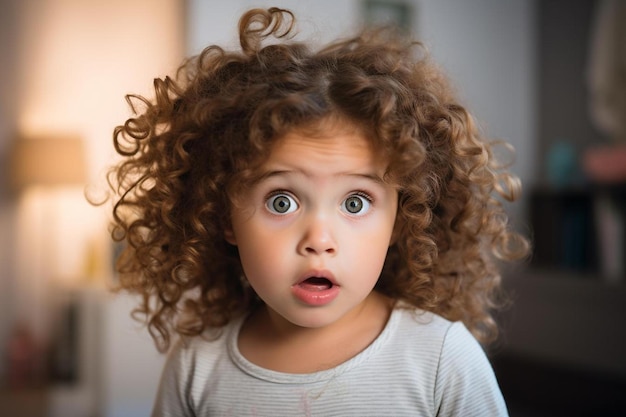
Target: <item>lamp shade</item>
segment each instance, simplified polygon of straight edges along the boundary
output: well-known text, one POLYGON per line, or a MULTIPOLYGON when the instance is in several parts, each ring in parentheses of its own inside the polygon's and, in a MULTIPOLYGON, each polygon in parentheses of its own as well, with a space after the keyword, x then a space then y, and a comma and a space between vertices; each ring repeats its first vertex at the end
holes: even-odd
POLYGON ((84 183, 86 179, 86 171, 83 141, 77 137, 42 137, 38 138, 25 138, 16 140, 13 144, 10 160, 10 183, 14 189, 19 190, 35 185, 46 186, 79 185, 84 183))

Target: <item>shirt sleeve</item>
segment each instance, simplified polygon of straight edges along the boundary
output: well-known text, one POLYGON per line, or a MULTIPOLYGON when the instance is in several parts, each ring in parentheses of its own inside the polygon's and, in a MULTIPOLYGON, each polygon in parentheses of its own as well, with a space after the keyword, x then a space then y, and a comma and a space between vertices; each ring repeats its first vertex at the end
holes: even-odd
POLYGON ((193 365, 187 357, 183 342, 179 340, 172 348, 168 355, 162 374, 151 417, 195 417, 191 403, 190 390, 190 379, 189 370, 193 368, 193 365))
POLYGON ((438 409, 437 416, 478 416, 483 417, 494 416, 508 416, 508 412, 494 373, 485 353, 477 341, 462 323, 458 322, 451 325, 444 339, 441 351, 440 361, 435 386, 435 403, 438 409))

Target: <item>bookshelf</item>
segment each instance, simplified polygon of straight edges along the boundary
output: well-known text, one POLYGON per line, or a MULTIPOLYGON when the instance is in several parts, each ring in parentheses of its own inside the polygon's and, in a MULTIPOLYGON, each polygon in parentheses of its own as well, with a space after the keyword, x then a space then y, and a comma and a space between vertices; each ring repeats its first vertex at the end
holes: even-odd
POLYGON ((554 270, 559 276, 563 272, 569 272, 568 276, 584 275, 589 279, 602 282, 623 283, 626 279, 625 268, 626 252, 626 184, 618 185, 593 185, 563 188, 539 187, 532 190, 530 196, 529 220, 532 229, 533 251, 531 266, 543 270, 554 270))
POLYGON ((514 267, 503 272, 503 288, 513 303, 498 316, 501 332, 500 343, 491 351, 492 362, 513 416, 518 411, 528 415, 623 415, 626 408, 626 319, 626 275, 623 263, 625 258, 624 244, 626 209, 626 186, 589 186, 568 188, 539 187, 531 191, 528 210, 534 248, 533 257, 528 265, 514 267))

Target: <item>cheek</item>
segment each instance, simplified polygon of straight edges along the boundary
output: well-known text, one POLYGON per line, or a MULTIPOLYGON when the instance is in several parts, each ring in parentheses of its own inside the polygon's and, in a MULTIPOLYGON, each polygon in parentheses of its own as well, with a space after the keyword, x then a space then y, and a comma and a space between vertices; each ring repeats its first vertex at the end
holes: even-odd
POLYGON ((381 270, 385 260, 390 242, 392 229, 385 226, 380 228, 380 225, 368 230, 363 230, 362 233, 355 234, 354 232, 345 234, 342 240, 342 245, 340 251, 346 258, 352 269, 361 273, 367 273, 368 276, 381 270))
POLYGON ((388 239, 381 239, 379 240, 373 239, 367 244, 360 245, 359 255, 360 261, 355 265, 361 265, 361 269, 371 269, 379 274, 382 269, 388 249, 388 239))
POLYGON ((352 249, 353 253, 352 260, 355 266, 361 270, 368 268, 371 269, 379 274, 382 269, 390 244, 393 231, 393 223, 386 218, 376 225, 364 236, 357 237, 353 240, 352 249))
POLYGON ((280 233, 273 233, 270 231, 250 228, 243 234, 238 232, 238 246, 240 259, 245 273, 249 280, 262 280, 266 277, 272 275, 272 272, 279 268, 287 253, 286 240, 280 233))

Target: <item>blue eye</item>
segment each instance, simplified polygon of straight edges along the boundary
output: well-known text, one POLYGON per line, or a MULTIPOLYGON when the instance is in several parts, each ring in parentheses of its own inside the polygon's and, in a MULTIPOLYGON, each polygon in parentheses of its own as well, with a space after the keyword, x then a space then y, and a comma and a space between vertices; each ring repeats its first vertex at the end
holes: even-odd
POLYGON ((298 205, 294 199, 294 198, 287 194, 283 193, 279 193, 273 195, 267 199, 266 204, 267 209, 271 212, 277 214, 286 214, 290 213, 294 211, 298 208, 298 205))
POLYGON ((342 204, 342 210, 349 214, 358 215, 362 215, 368 212, 371 206, 371 198, 365 195, 357 194, 352 194, 345 199, 342 204))

